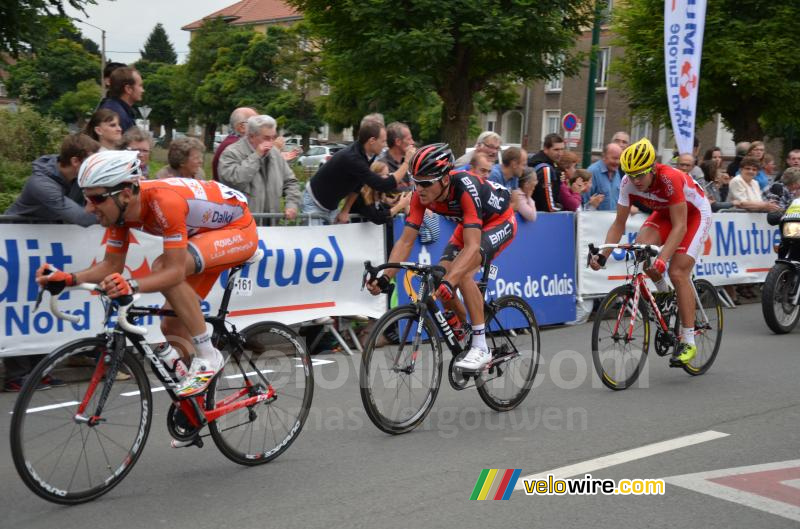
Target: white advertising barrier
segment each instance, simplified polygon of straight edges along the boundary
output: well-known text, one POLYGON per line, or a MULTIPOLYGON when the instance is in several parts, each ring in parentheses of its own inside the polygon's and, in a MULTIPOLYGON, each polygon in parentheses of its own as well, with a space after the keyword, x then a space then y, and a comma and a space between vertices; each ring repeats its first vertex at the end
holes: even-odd
MULTIPOLYGON (((764 213, 716 213, 712 215, 713 221, 702 253, 695 266, 694 273, 696 278, 706 279, 715 285, 761 282, 771 268, 776 257, 773 246, 781 241, 778 227, 769 226, 764 213)), ((624 251, 615 251, 610 255, 605 269, 596 272, 586 266, 589 243, 597 245, 604 243, 607 231, 615 217, 615 212, 582 212, 577 215, 577 243, 578 286, 580 295, 590 297, 604 295, 624 281, 627 272, 624 251)), ((622 241, 633 242, 641 226, 647 217, 643 213, 629 217, 622 241)))
MULTIPOLYGON (((243 269, 237 295, 232 296, 229 306, 231 321, 240 329, 254 322, 267 320, 293 324, 323 316, 350 315, 357 314, 378 317, 385 311, 385 300, 360 290, 364 261, 383 262, 385 241, 383 228, 370 222, 322 227, 277 227, 259 228, 259 247, 266 253, 260 263, 243 269)), ((37 311, 33 311, 38 291, 34 278, 36 269, 45 261, 63 270, 74 271, 84 269, 104 256, 104 230, 96 226, 88 228, 57 225, 7 225, 0 228, 0 356, 47 353, 62 344, 79 337, 93 335, 102 331, 103 306, 96 297, 84 291, 66 291, 60 295, 60 305, 65 311, 81 316, 81 321, 75 324, 55 318, 49 311, 49 293, 37 311)), ((140 278, 149 274, 153 262, 162 252, 162 239, 132 230, 135 241, 131 243, 126 262, 126 277, 140 278)), ((215 314, 218 310, 227 276, 226 271, 202 305, 203 312, 215 314)), ((158 317, 143 322, 149 329, 146 339, 151 342, 162 341, 158 317)), ((165 299, 159 294, 145 294, 136 304, 161 306, 165 299)))

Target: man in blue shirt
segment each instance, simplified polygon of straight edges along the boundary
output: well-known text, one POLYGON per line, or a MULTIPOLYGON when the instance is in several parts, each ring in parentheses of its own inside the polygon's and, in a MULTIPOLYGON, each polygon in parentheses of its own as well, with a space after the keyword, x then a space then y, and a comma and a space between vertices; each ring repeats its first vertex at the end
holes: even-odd
POLYGON ((502 156, 502 162, 498 163, 493 166, 490 174, 488 180, 495 182, 511 190, 519 188, 519 178, 527 164, 527 153, 522 149, 512 146, 503 151, 502 156))
POLYGON ((592 185, 585 199, 599 193, 605 196, 598 206, 596 210, 605 211, 615 211, 619 197, 622 175, 619 168, 622 149, 617 143, 609 143, 604 148, 602 158, 589 166, 588 170, 592 175, 592 185))
POLYGON ((106 108, 117 113, 119 117, 119 122, 123 132, 136 125, 135 120, 141 117, 138 110, 133 106, 142 100, 144 91, 142 77, 136 69, 131 67, 120 67, 111 72, 108 97, 101 102, 100 108, 106 108))

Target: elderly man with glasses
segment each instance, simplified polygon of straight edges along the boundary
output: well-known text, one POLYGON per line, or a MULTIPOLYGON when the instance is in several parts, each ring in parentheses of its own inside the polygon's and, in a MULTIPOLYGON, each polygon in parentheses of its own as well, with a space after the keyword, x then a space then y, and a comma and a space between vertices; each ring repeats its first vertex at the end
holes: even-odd
MULTIPOLYGON (((498 154, 501 148, 502 140, 501 136, 495 132, 491 131, 484 131, 478 137, 475 144, 474 152, 478 153, 484 153, 490 162, 493 166, 498 160, 498 154)), ((455 164, 457 169, 462 170, 466 170, 470 168, 469 163, 472 156, 473 152, 467 152, 456 160, 455 164)))

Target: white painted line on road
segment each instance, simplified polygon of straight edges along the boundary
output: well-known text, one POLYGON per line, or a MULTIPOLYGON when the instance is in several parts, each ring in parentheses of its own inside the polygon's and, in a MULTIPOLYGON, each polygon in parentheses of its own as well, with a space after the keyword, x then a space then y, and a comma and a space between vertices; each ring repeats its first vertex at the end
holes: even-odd
MULTIPOLYGON (((127 392, 119 394, 122 396, 135 396, 140 394, 140 391, 136 390, 136 391, 127 392)), ((151 388, 151 393, 155 393, 157 392, 164 391, 167 389, 163 386, 158 386, 160 387, 155 387, 151 388)))
POLYGON ((72 402, 67 402, 49 405, 28 409, 26 412, 26 414, 34 413, 43 411, 65 407, 74 405, 80 403, 77 401, 70 401, 72 402))
POLYGON ((718 439, 729 436, 729 434, 715 431, 707 431, 642 446, 567 466, 561 467, 551 470, 521 477, 514 490, 524 490, 524 481, 546 479, 550 474, 555 479, 561 479, 584 474, 670 451, 701 443, 718 439))
MULTIPOLYGON (((758 493, 758 486, 759 479, 755 474, 773 471, 794 470, 795 476, 800 466, 800 459, 765 464, 731 468, 662 478, 667 483, 760 510, 800 522, 800 508, 797 504, 800 497, 800 489, 796 495, 792 494, 795 504, 779 501, 758 493), (754 491, 742 490, 711 481, 716 479, 725 482, 730 477, 749 474, 747 481, 754 491)), ((800 480, 776 481, 770 484, 767 479, 767 490, 780 492, 775 485, 784 485, 790 487, 800 486, 800 480)))

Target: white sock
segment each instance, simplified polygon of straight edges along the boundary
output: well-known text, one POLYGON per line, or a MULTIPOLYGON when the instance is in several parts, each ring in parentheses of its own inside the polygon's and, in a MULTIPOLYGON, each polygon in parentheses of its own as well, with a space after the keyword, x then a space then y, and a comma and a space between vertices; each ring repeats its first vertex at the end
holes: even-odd
POLYGON ((211 336, 206 330, 203 334, 191 337, 198 357, 208 360, 216 359, 221 354, 213 346, 211 342, 211 336))
POLYGON ((174 365, 177 360, 181 358, 181 357, 177 350, 168 343, 167 343, 165 347, 157 351, 158 357, 165 365, 171 369, 174 369, 174 365))
POLYGON ((669 287, 666 281, 663 276, 662 277, 659 281, 655 282, 655 286, 656 286, 658 292, 665 292, 669 291, 669 287))
POLYGON ((472 346, 480 349, 484 351, 488 351, 485 338, 485 324, 481 324, 479 325, 473 325, 472 330, 472 346))
POLYGON ((694 335, 694 328, 688 328, 681 326, 681 341, 691 345, 695 345, 694 335))

